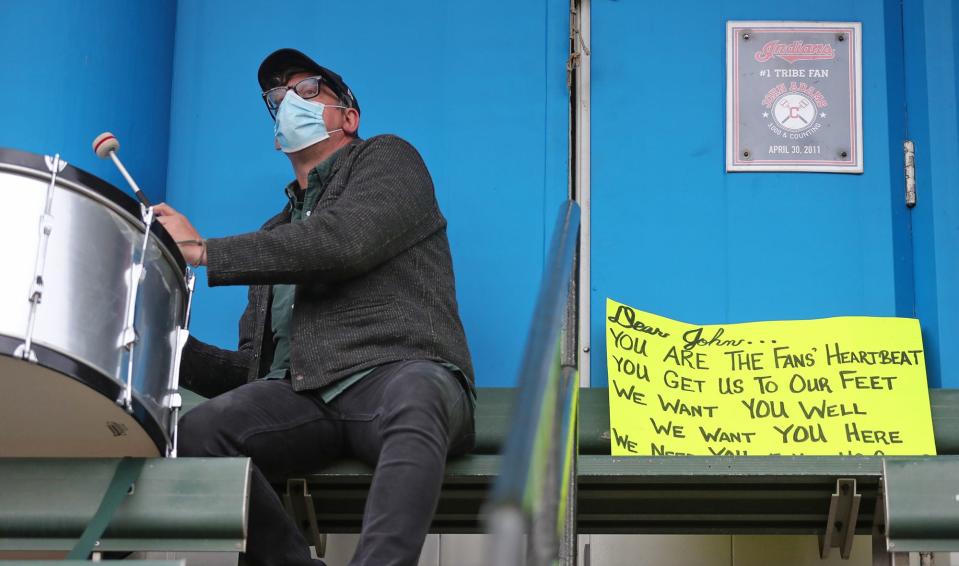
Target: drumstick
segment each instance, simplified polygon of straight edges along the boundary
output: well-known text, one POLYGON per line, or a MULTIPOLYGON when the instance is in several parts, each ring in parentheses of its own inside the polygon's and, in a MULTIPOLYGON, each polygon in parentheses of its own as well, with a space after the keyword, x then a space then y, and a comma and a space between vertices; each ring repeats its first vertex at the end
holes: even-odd
POLYGON ((153 205, 148 198, 140 189, 117 156, 117 152, 119 148, 119 141, 111 132, 104 132, 96 137, 93 141, 92 145, 93 149, 97 156, 103 159, 110 157, 130 186, 138 199, 143 205, 149 208, 153 205))

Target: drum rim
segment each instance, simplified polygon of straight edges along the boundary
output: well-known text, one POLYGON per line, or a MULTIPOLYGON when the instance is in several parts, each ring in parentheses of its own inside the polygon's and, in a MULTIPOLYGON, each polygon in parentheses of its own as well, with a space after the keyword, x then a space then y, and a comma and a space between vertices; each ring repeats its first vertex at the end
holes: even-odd
MULTIPOLYGON (((69 181, 96 194, 131 216, 142 225, 139 202, 108 182, 80 168, 68 163, 58 175, 58 179, 69 181)), ((0 147, 0 169, 9 168, 4 166, 11 165, 15 168, 27 168, 49 179, 51 174, 45 163, 45 156, 27 151, 11 148, 0 147)), ((186 262, 173 238, 157 221, 151 225, 151 232, 160 242, 178 267, 182 275, 186 273, 186 262)))
MULTIPOLYGON (((91 366, 46 346, 34 343, 30 346, 37 355, 37 365, 54 371, 77 381, 110 399, 117 399, 123 391, 122 385, 91 366)), ((166 451, 172 440, 142 402, 137 397, 136 391, 134 391, 132 417, 144 430, 157 447, 161 457, 166 455, 166 451)), ((23 339, 0 334, 0 355, 13 358, 15 349, 23 343, 23 339)))

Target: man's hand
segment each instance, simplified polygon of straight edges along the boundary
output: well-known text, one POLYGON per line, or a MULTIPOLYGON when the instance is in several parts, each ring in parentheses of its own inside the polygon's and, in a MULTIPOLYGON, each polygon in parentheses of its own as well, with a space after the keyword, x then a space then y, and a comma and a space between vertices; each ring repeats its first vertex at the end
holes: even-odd
POLYGON ((177 243, 180 250, 186 261, 195 267, 206 264, 206 249, 205 242, 186 217, 165 203, 154 205, 154 212, 158 220, 177 243))

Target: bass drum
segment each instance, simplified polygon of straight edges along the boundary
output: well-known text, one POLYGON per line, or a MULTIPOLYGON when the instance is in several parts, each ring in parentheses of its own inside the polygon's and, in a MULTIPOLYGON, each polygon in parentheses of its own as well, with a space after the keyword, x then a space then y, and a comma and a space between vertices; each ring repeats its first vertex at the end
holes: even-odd
POLYGON ((175 437, 176 378, 182 329, 186 326, 189 307, 188 270, 174 242, 158 223, 151 224, 145 254, 141 255, 146 227, 139 203, 105 181, 68 164, 54 174, 54 159, 16 150, 0 149, 0 210, 4 211, 0 232, 3 243, 3 274, 0 278, 0 457, 150 457, 167 455, 175 437), (128 307, 133 297, 135 341, 129 349, 128 307), (127 383, 132 355, 132 395, 127 397, 127 383), (140 282, 134 286, 132 277, 142 263, 140 282), (30 300, 38 289, 42 293, 35 302, 30 300))

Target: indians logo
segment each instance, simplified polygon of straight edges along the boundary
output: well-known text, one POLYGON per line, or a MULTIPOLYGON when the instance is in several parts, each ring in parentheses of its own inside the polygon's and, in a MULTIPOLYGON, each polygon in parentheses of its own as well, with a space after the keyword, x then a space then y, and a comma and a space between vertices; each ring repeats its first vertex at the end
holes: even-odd
POLYGON ((774 135, 793 140, 803 139, 814 134, 822 128, 823 124, 819 120, 827 117, 825 110, 829 105, 823 93, 816 87, 803 82, 791 81, 788 86, 783 82, 770 89, 762 100, 762 104, 766 110, 762 114, 763 118, 768 120, 767 127, 774 135))
POLYGON ((755 53, 754 57, 757 62, 766 62, 776 56, 791 64, 801 60, 831 60, 835 58, 836 54, 830 43, 808 43, 798 40, 786 43, 775 40, 770 40, 760 50, 755 53))

